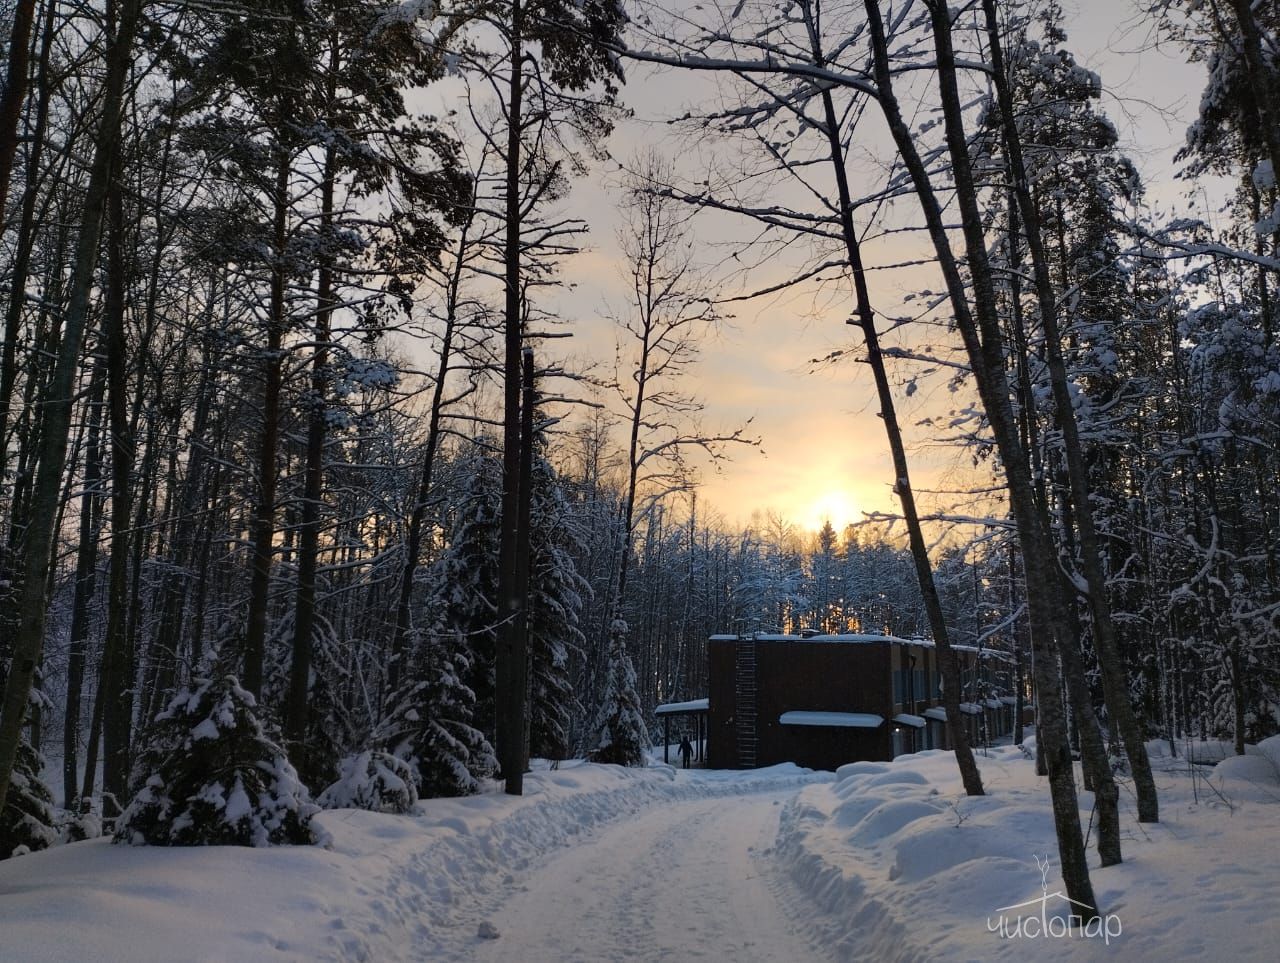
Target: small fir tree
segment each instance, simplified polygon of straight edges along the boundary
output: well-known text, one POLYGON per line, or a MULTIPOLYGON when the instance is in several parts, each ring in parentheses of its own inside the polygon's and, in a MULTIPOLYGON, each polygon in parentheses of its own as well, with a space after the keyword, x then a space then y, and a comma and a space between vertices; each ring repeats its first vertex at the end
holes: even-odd
POLYGON ((476 696, 464 681, 470 671, 468 647, 460 633, 447 634, 443 632, 432 634, 418 648, 409 685, 384 728, 387 734, 382 740, 395 746, 394 754, 408 761, 415 773, 420 797, 462 796, 478 792, 484 779, 492 775, 497 765, 492 745, 475 724, 476 696))
POLYGON ((16 760, 4 808, 0 815, 0 860, 44 849, 56 842, 58 834, 54 826, 53 796, 39 776, 42 765, 41 757, 23 737, 19 742, 16 760))
POLYGON ((302 844, 314 842, 309 822, 317 810, 282 748, 265 733, 256 713, 256 700, 229 675, 215 680, 197 680, 194 689, 182 689, 156 719, 133 773, 133 799, 120 819, 114 841, 142 845, 243 845, 302 844))
POLYGON ((569 510, 557 475, 540 452, 534 466, 531 544, 532 557, 527 629, 530 655, 529 754, 559 761, 568 754, 573 716, 582 709, 570 679, 570 658, 581 653, 585 639, 578 623, 584 599, 592 590, 573 562, 584 550, 568 523, 569 510))
MULTIPOLYGON (((309 676, 305 738, 301 745, 286 745, 286 751, 305 785, 327 786, 340 778, 339 763, 363 742, 339 693, 346 682, 348 651, 328 620, 317 612, 313 617, 312 636, 312 655, 309 676)), ((289 690, 292 642, 295 632, 294 613, 289 613, 274 624, 267 640, 265 662, 264 703, 281 711, 286 704, 289 690)), ((283 729, 283 719, 278 712, 272 712, 267 720, 271 726, 283 729)))
POLYGON ((627 623, 621 619, 615 619, 611 625, 607 686, 594 730, 598 733, 598 744, 592 755, 593 761, 635 767, 644 766, 644 753, 650 743, 636 688, 636 677, 630 656, 626 649, 627 623))
POLYGON ((78 813, 69 817, 61 827, 61 841, 65 843, 78 842, 103 836, 103 820, 97 804, 92 797, 82 797, 78 813))
MULTIPOLYGON (((479 445, 454 465, 463 487, 448 530, 447 548, 432 568, 430 580, 435 589, 428 603, 428 638, 436 640, 435 647, 425 653, 441 673, 456 672, 457 682, 470 692, 473 705, 466 721, 480 730, 491 745, 496 735, 495 666, 497 635, 498 566, 501 504, 501 465, 479 445), (450 650, 447 658, 443 653, 442 644, 450 650)), ((433 674, 416 678, 439 683, 433 674)))
POLYGON ((317 799, 318 804, 325 809, 354 808, 377 812, 401 814, 410 812, 418 799, 415 774, 409 763, 391 753, 377 750, 368 750, 343 758, 338 767, 341 777, 321 793, 317 799))

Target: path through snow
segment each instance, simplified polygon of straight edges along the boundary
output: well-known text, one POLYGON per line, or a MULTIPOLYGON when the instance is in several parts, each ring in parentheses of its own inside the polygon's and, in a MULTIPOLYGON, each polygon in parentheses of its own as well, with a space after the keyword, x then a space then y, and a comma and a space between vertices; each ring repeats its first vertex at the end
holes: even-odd
POLYGON ((499 938, 479 944, 472 959, 502 963, 554 961, 597 963, 608 961, 695 959, 750 961, 802 961, 826 959, 793 921, 784 903, 787 882, 779 878, 769 857, 777 835, 780 810, 797 792, 792 788, 724 798, 655 803, 635 818, 620 820, 538 866, 500 910, 489 917, 499 938))

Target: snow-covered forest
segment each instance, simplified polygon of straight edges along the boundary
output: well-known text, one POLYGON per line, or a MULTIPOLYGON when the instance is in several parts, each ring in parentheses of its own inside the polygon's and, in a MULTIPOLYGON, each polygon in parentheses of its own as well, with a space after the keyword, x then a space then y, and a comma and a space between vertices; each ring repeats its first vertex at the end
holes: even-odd
MULTIPOLYGON (((864 633, 933 640, 943 681, 955 786, 930 762, 904 783, 1041 799, 1066 897, 1097 913, 1124 888, 1093 881, 1166 817, 1169 780, 1193 742, 1245 758, 1280 729, 1280 6, 1263 0, 1134 0, 1125 6, 1133 44, 1192 63, 1203 88, 1163 120, 1186 131, 1180 151, 1157 159, 1133 157, 1124 79, 1100 75, 1073 51, 1072 17, 1057 0, 703 0, 0 0, 0 803, 0 859, 31 866, 102 835, 135 847, 320 845, 360 858, 366 837, 340 834, 322 809, 431 814, 430 799, 525 794, 525 775, 571 821, 604 822, 547 764, 645 766, 660 735, 654 707, 708 696, 707 638, 716 633, 864 633), (835 379, 867 400, 849 414, 885 454, 884 501, 814 530, 768 503, 732 518, 703 485, 772 444, 750 416, 723 415, 709 362, 764 304, 772 326, 823 324, 839 344, 791 379, 835 379), (1025 746, 992 760, 964 738, 954 645, 1002 652, 1036 710, 1025 746), (1143 182, 1143 163, 1172 173, 1156 190, 1143 182)), ((574 778, 634 808, 661 795, 641 773, 622 790, 598 773, 574 778)), ((1269 742, 1273 776, 1251 769, 1252 805, 1280 804, 1280 756, 1269 742)), ((744 785, 785 796, 815 778, 791 770, 744 785)), ((713 798, 736 782, 677 783, 678 798, 713 798)), ((567 838, 547 829, 516 857, 536 860, 567 838)), ((804 822, 828 803, 782 815, 795 847, 804 822)), ((325 951, 357 958, 390 951, 360 941, 325 951)), ((101 873, 130 846, 96 848, 101 873)), ((792 878, 820 871, 792 850, 792 878)), ((859 769, 830 791, 865 789, 859 769)), ((838 953, 867 952, 841 930, 838 953)))

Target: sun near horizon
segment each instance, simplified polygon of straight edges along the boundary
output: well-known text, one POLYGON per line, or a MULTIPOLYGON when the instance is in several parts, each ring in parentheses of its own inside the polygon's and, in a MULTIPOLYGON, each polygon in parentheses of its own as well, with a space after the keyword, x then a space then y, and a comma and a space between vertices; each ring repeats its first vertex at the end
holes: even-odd
POLYGON ((815 495, 807 494, 797 497, 795 504, 782 511, 793 523, 807 532, 818 533, 828 520, 838 536, 849 525, 861 519, 861 513, 854 498, 846 489, 827 489, 815 495))

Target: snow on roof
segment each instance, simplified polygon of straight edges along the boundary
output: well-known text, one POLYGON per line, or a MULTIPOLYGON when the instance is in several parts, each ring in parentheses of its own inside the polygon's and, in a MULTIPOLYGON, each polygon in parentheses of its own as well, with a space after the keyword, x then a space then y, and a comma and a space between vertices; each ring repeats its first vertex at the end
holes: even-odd
POLYGON ((1003 707, 1004 703, 997 699, 987 699, 983 700, 982 704, 991 709, 999 709, 1003 707))
POLYGON ((869 643, 890 643, 932 646, 932 641, 920 639, 908 640, 888 635, 853 633, 808 635, 755 633, 750 635, 720 634, 710 636, 711 641, 793 641, 816 642, 869 643))
POLYGON ((983 710, 981 706, 975 703, 967 702, 962 702, 959 706, 961 712, 972 715, 981 714, 983 710))
POLYGON ((906 713, 901 713, 893 717, 892 721, 899 724, 908 725, 917 728, 922 728, 927 724, 923 717, 917 715, 906 713))
POLYGON ((945 722, 947 717, 944 707, 930 707, 925 710, 924 715, 929 719, 945 722))
POLYGON ((778 721, 784 725, 867 728, 876 728, 883 724, 884 718, 878 714, 819 711, 789 711, 781 714, 778 721))
POLYGON ((709 710, 709 698, 703 698, 684 702, 664 704, 655 707, 654 712, 657 716, 705 711, 709 710))
POLYGON ((1006 705, 1016 705, 1017 701, 1017 696, 1002 696, 999 701, 1006 705))

